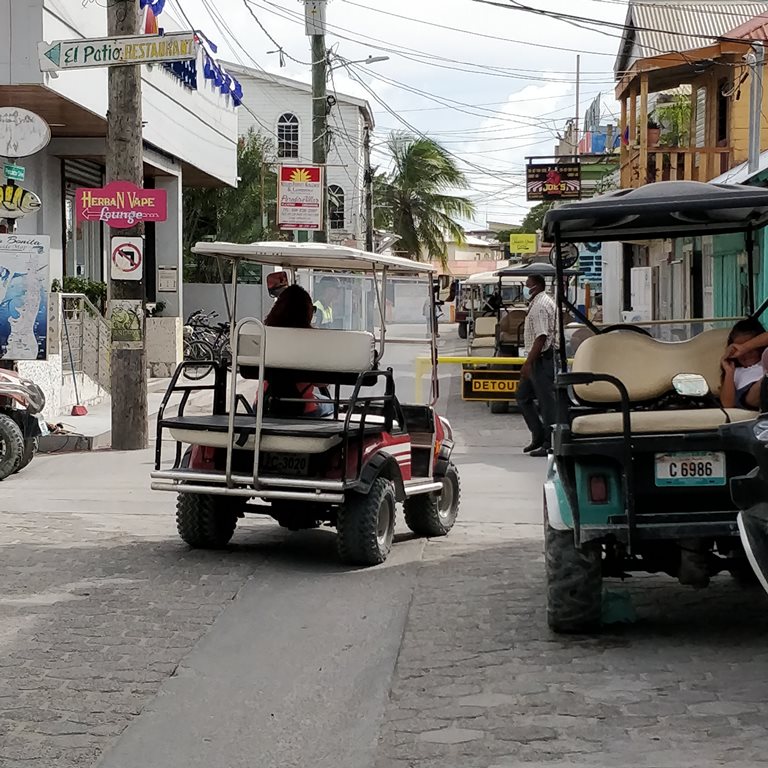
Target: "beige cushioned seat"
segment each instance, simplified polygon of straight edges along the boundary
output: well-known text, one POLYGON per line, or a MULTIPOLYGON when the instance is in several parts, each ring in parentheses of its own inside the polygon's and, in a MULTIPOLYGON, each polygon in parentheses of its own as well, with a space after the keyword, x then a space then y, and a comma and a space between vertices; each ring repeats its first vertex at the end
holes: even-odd
MULTIPOLYGON (((633 433, 644 434, 663 434, 715 429, 720 426, 727 423, 725 415, 719 408, 648 411, 638 411, 631 413, 631 428, 633 433)), ((603 436, 623 433, 622 413, 612 412, 610 413, 583 415, 574 419, 572 425, 572 433, 579 436, 603 436)), ((756 412, 742 409, 725 409, 731 422, 746 421, 755 418, 756 412)))
MULTIPOLYGON (((678 373, 696 373, 704 376, 713 394, 719 394, 721 380, 720 360, 725 350, 728 330, 707 330, 689 340, 678 342, 665 342, 631 331, 618 331, 593 336, 582 341, 575 353, 572 369, 574 373, 581 372, 607 374, 618 378, 626 386, 631 401, 636 403, 654 400, 673 391, 672 380, 678 373)), ((599 404, 620 403, 620 395, 613 385, 602 382, 576 386, 574 390, 577 397, 586 403, 599 404)))
MULTIPOLYGON (((720 360, 725 350, 728 330, 708 330, 689 340, 678 342, 664 342, 630 331, 617 331, 585 338, 577 347, 572 368, 572 372, 608 374, 615 377, 625 384, 632 404, 651 402, 673 391, 672 379, 679 373, 700 374, 705 378, 713 395, 719 395, 721 381, 720 360)), ((664 434, 714 429, 729 422, 722 410, 713 408, 633 411, 631 415, 631 432, 641 434, 664 434)), ((600 436, 622 434, 622 413, 614 412, 577 416, 572 423, 572 434, 579 436, 600 436)), ((620 394, 613 385, 602 382, 575 386, 574 392, 579 400, 587 404, 617 408, 620 404, 620 394)), ((757 416, 752 410, 726 409, 731 422, 746 421, 757 416)))
POLYGON ((474 331, 473 338, 470 345, 471 349, 494 349, 496 342, 496 331, 497 321, 496 317, 480 317, 475 319, 474 324, 474 331))
MULTIPOLYGON (((322 372, 362 373, 373 369, 375 357, 375 340, 371 333, 338 330, 302 329, 266 327, 263 335, 245 326, 241 334, 237 361, 240 366, 259 366, 262 340, 266 338, 265 363, 268 368, 307 370, 308 380, 322 382, 322 372)), ((325 436, 311 435, 311 428, 294 435, 266 434, 261 437, 261 450, 292 453, 322 453, 341 442, 341 435, 325 436)), ((207 430, 196 427, 193 419, 187 424, 177 424, 170 430, 172 438, 183 443, 221 448, 227 448, 227 432, 207 430)), ((254 450, 254 435, 249 435, 244 445, 237 448, 254 450)), ((367 415, 366 424, 376 423, 376 416, 367 415)))
POLYGON ((502 316, 499 328, 499 341, 506 343, 517 343, 518 339, 522 343, 523 339, 521 329, 525 322, 526 312, 521 309, 514 310, 514 309, 507 312, 502 316))

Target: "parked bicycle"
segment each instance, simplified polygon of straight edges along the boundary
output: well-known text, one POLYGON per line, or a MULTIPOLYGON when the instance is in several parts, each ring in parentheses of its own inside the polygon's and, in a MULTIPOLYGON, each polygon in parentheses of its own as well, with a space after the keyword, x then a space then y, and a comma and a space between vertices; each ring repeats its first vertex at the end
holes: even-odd
POLYGON ((185 370, 185 377, 194 380, 202 379, 212 371, 215 362, 230 366, 232 357, 229 333, 229 325, 225 323, 214 323, 219 314, 214 311, 206 313, 202 310, 196 310, 188 318, 184 328, 184 361, 200 361, 200 366, 188 366, 185 370))

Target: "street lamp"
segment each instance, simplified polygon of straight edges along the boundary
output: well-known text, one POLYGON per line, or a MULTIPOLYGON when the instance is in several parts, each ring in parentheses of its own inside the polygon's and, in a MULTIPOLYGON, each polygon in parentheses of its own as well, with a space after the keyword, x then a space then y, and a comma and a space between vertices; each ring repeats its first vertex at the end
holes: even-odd
POLYGON ((369 56, 367 59, 350 61, 345 59, 337 54, 334 54, 334 58, 338 60, 339 63, 330 67, 331 70, 356 64, 373 64, 387 61, 391 58, 388 56, 369 56))

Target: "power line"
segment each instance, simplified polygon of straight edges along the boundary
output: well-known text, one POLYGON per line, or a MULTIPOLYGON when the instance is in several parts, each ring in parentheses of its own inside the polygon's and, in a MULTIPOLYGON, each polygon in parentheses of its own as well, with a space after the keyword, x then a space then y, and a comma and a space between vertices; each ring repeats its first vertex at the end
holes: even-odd
POLYGON ((311 62, 302 61, 285 52, 284 48, 280 45, 264 26, 251 6, 244 0, 243 0, 243 4, 262 31, 267 37, 277 48, 280 56, 284 56, 298 64, 308 66, 312 66, 311 62))

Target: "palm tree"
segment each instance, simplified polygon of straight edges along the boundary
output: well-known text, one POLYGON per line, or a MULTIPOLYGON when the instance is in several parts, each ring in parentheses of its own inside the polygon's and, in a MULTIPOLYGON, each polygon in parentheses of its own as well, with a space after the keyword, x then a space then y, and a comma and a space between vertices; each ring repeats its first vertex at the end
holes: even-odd
POLYGON ((418 260, 424 257, 446 261, 446 239, 464 243, 464 233, 456 218, 470 219, 474 214, 474 205, 468 198, 447 194, 448 190, 466 188, 467 180, 454 159, 443 147, 429 137, 419 137, 400 132, 392 132, 388 138, 387 145, 394 166, 389 174, 378 174, 374 179, 374 200, 377 226, 388 228, 400 238, 394 246, 395 252, 399 255, 418 260))

